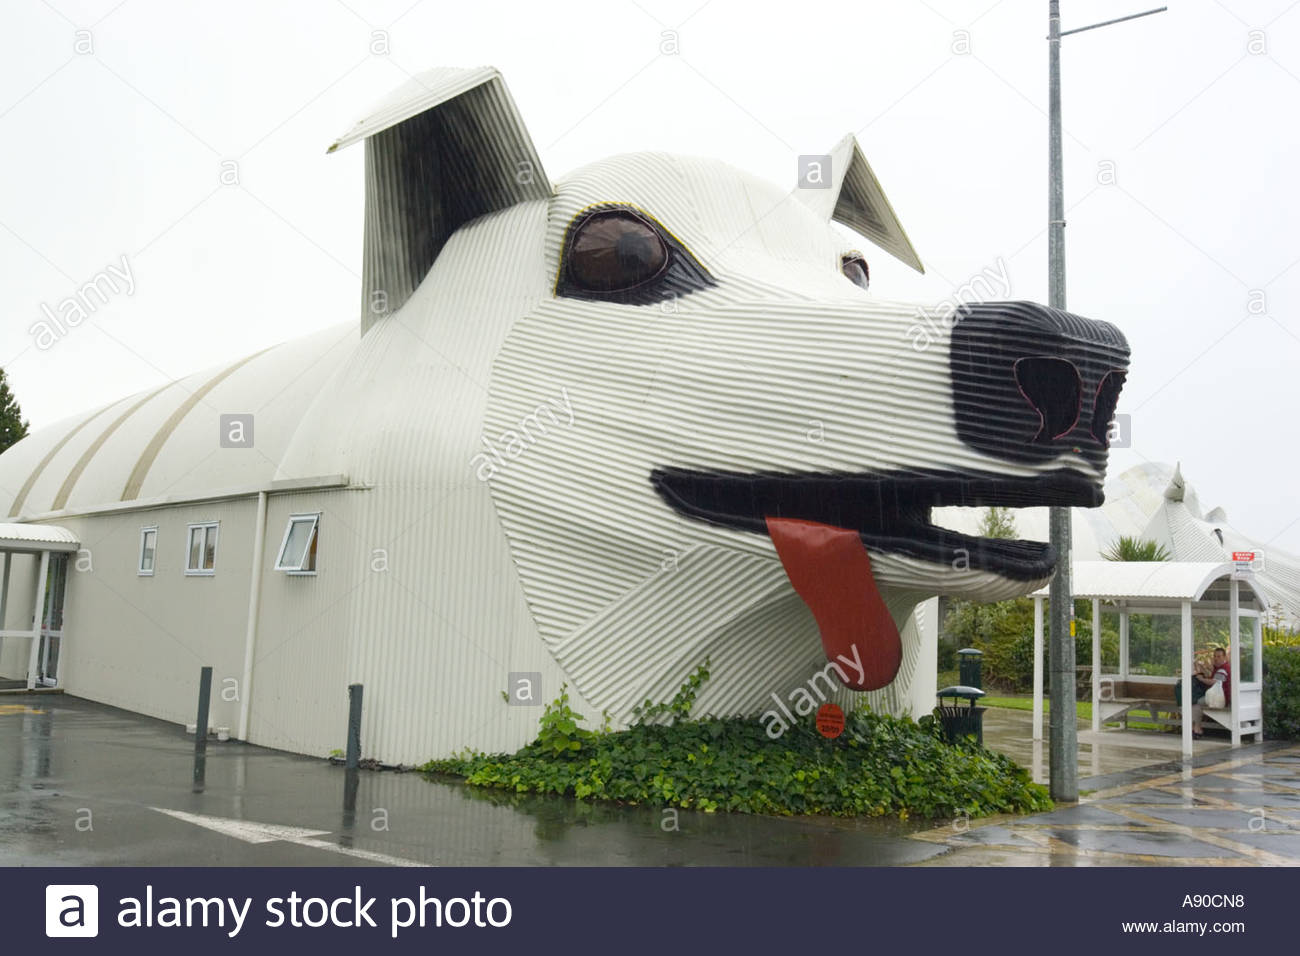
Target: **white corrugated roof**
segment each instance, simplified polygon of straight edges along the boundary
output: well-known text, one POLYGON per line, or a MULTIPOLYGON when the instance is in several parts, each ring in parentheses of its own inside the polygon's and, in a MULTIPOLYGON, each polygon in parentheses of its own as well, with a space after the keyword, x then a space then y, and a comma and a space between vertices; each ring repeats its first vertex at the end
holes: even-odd
POLYGON ((52 525, 12 523, 0 523, 0 550, 45 550, 66 551, 75 550, 79 544, 77 537, 69 530, 60 526, 52 525))
MULTIPOLYGON (((1199 600, 1214 581, 1234 575, 1235 565, 1231 562, 1197 562, 1163 561, 1151 562, 1090 561, 1073 563, 1071 588, 1076 598, 1183 600, 1199 600)), ((1242 582, 1258 595, 1262 591, 1251 576, 1242 577, 1242 582)), ((1036 592, 1036 596, 1046 596, 1050 590, 1046 587, 1036 592)), ((1250 592, 1242 594, 1243 602, 1250 600, 1250 592)))
POLYGON ((0 516, 27 518, 165 496, 188 500, 225 489, 263 484, 280 477, 276 470, 306 411, 335 370, 351 355, 359 338, 354 322, 349 322, 225 365, 198 372, 178 381, 128 397, 89 414, 80 415, 33 432, 0 456, 0 486, 10 493, 0 497, 0 516), (222 414, 253 414, 252 447, 220 447, 222 414))

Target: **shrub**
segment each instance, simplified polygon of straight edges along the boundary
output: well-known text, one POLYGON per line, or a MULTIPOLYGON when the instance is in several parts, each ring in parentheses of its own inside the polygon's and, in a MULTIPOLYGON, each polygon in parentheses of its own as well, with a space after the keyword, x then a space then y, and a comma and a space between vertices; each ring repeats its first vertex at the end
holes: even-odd
POLYGON ((1110 545, 1101 555, 1105 560, 1119 562, 1135 561, 1140 562, 1167 561, 1172 559, 1170 552, 1160 543, 1135 537, 1121 536, 1110 545))
POLYGON ((827 740, 816 731, 812 715, 803 718, 776 740, 770 739, 762 722, 749 717, 686 719, 677 714, 673 724, 639 723, 623 731, 577 737, 567 723, 572 716, 563 694, 541 719, 549 733, 511 755, 468 754, 425 764, 425 773, 463 776, 470 785, 521 793, 559 794, 583 799, 745 813, 852 815, 945 818, 1043 810, 1052 806, 1046 791, 1008 757, 967 742, 946 744, 932 715, 917 721, 859 711, 849 714, 842 736, 827 740), (553 737, 559 731, 567 744, 553 737))
POLYGON ((1300 739, 1300 646, 1279 643, 1265 644, 1264 651, 1265 678, 1263 688, 1263 701, 1264 731, 1266 738, 1300 739))
POLYGON ((985 604, 966 601, 955 601, 951 603, 943 625, 944 634, 961 646, 975 647, 983 651, 982 676, 985 687, 1001 688, 1013 692, 1030 686, 1032 679, 1033 602, 1026 599, 985 604))
MULTIPOLYGON (((963 601, 953 602, 943 624, 945 635, 983 651, 982 676, 985 688, 1017 693, 1031 690, 1033 677, 1033 601, 1028 598, 985 604, 963 601)), ((1076 665, 1088 665, 1092 658, 1090 601, 1076 601, 1076 665)), ((1118 660, 1118 632, 1103 619, 1101 640, 1103 661, 1118 660)), ((1047 664, 1048 623, 1044 620, 1044 668, 1047 664)))

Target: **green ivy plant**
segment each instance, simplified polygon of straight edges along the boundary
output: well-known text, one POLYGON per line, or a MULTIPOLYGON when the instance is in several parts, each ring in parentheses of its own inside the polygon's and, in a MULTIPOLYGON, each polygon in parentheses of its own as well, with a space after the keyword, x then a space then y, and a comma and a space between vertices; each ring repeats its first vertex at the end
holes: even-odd
POLYGON ((665 723, 672 724, 679 720, 688 720, 699 691, 710 675, 709 666, 710 662, 707 657, 682 684, 671 701, 654 703, 648 698, 633 710, 635 724, 665 723))
POLYGON ((544 711, 537 739, 512 755, 465 752, 449 759, 429 761, 422 769, 427 773, 460 776, 471 786, 514 793, 557 794, 581 799, 743 813, 856 815, 941 818, 1041 811, 1052 807, 1047 792, 1007 756, 980 748, 970 739, 950 746, 932 715, 917 721, 859 710, 848 715, 842 736, 830 740, 818 734, 812 714, 802 719, 775 741, 759 720, 742 717, 689 719, 696 695, 708 676, 707 661, 689 677, 670 703, 639 707, 638 722, 623 731, 593 733, 577 725, 583 718, 570 708, 567 687, 544 711))
POLYGON ((540 722, 539 734, 534 744, 541 752, 554 756, 569 756, 582 750, 584 744, 596 736, 593 732, 579 727, 578 722, 585 718, 570 708, 567 684, 563 684, 559 698, 545 706, 540 722))

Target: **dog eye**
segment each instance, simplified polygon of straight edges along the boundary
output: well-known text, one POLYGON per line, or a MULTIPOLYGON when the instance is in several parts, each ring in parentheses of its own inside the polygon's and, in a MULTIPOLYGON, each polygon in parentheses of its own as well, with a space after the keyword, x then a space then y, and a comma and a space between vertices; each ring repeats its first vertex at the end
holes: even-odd
POLYGON ((714 286, 716 281, 679 239, 650 215, 632 206, 623 204, 605 204, 585 209, 571 221, 565 235, 555 286, 555 296, 639 306, 657 304, 714 286))
POLYGON ((588 292, 609 293, 628 290, 653 280, 665 271, 669 260, 669 249, 658 229, 628 209, 593 213, 575 228, 571 236, 566 258, 568 275, 574 284, 588 292))
POLYGON ((869 268, 865 258, 857 254, 851 254, 841 257, 841 272, 856 285, 865 290, 869 289, 869 268))

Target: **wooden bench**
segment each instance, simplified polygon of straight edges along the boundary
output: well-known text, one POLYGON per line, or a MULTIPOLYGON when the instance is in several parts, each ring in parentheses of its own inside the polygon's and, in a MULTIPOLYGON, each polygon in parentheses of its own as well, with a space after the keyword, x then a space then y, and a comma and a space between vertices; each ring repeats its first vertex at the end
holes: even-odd
POLYGON ((1126 680, 1104 676, 1101 680, 1100 723, 1122 723, 1127 730, 1131 714, 1145 712, 1142 722, 1164 727, 1181 727, 1181 710, 1174 697, 1175 678, 1130 678, 1126 680))
MULTIPOLYGON (((1121 723, 1127 730, 1131 714, 1139 714, 1141 722, 1164 727, 1181 728, 1181 709, 1174 697, 1175 678, 1158 678, 1150 677, 1122 679, 1104 675, 1101 679, 1100 723, 1121 723)), ((1234 691, 1239 694, 1237 736, 1251 735, 1262 741, 1262 686, 1256 683, 1243 683, 1234 691)), ((1203 717, 1233 733, 1231 707, 1218 709, 1204 708, 1203 717)))

